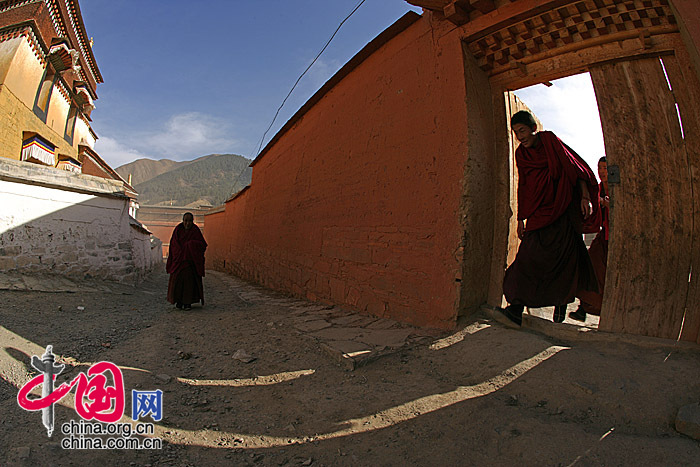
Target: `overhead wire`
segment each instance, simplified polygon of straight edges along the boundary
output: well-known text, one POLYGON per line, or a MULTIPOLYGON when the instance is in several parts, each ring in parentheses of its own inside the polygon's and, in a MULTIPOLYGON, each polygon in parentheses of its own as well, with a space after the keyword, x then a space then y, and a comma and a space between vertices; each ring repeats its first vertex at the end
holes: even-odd
POLYGON ((256 158, 259 154, 266 136, 274 124, 275 121, 284 105, 303 77, 310 69, 330 44, 342 26, 362 5, 367 0, 361 0, 346 17, 342 20, 326 43, 320 51, 299 77, 297 79, 292 87, 278 108, 272 120, 263 135, 256 151, 255 156, 256 158))

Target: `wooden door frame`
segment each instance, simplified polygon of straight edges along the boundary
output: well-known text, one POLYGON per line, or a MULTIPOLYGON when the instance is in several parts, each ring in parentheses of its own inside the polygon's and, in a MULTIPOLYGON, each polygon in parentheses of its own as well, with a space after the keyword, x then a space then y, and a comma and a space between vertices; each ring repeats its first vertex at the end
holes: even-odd
POLYGON ((644 34, 629 33, 614 40, 607 36, 605 42, 583 42, 574 49, 565 47, 552 50, 546 56, 522 66, 491 75, 489 81, 491 86, 494 112, 494 127, 496 136, 508 133, 507 138, 495 138, 495 154, 500 155, 509 154, 509 159, 497 167, 496 180, 507 177, 510 183, 496 183, 494 227, 494 250, 492 258, 491 277, 488 298, 488 305, 495 307, 503 305, 502 284, 505 269, 517 248, 517 241, 513 241, 515 225, 516 201, 517 189, 513 172, 512 140, 508 126, 509 112, 507 108, 508 93, 532 85, 587 72, 590 67, 605 63, 674 54, 679 50, 685 51, 684 44, 678 31, 670 30, 658 30, 652 41, 645 40, 644 34))

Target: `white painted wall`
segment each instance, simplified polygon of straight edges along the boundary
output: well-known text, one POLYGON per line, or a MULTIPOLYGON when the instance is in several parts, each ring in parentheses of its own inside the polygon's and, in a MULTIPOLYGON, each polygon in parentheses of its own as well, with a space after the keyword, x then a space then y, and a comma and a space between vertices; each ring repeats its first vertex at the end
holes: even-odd
POLYGON ((32 273, 50 272, 77 278, 89 277, 128 282, 136 281, 155 266, 162 264, 159 245, 152 245, 149 235, 131 225, 128 213, 129 199, 110 195, 87 194, 12 181, 0 180, 0 202, 4 208, 0 212, 0 270, 15 270, 32 273))

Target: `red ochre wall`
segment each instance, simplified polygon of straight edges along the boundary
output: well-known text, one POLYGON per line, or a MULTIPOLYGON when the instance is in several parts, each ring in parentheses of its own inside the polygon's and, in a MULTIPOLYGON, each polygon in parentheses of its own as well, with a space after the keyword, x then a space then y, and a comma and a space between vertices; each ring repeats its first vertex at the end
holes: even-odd
POLYGON ((165 259, 168 255, 169 251, 169 243, 172 233, 174 229, 178 223, 174 223, 173 225, 165 224, 154 224, 152 223, 146 226, 151 233, 157 238, 161 240, 162 244, 162 254, 165 259))
POLYGON ((113 179, 115 178, 101 167, 93 162, 89 157, 84 157, 81 169, 81 173, 109 179, 113 179))
POLYGON ((137 210, 136 217, 154 236, 161 240, 162 246, 163 258, 167 257, 169 253, 169 243, 173 232, 176 226, 181 223, 182 215, 186 212, 191 212, 194 216, 194 222, 202 232, 206 239, 206 234, 204 226, 204 210, 184 207, 173 207, 175 208, 143 205, 137 210))
MULTIPOLYGON (((162 241, 162 253, 164 258, 167 258, 169 251, 169 243, 173 232, 175 228, 180 222, 170 223, 153 223, 153 222, 146 225, 147 229, 156 237, 162 241)), ((197 224, 206 240, 208 242, 207 236, 203 224, 197 224)), ((209 267, 208 262, 206 267, 209 267)))
POLYGON ((429 327, 453 328, 458 311, 461 250, 460 204, 462 195, 466 145, 466 120, 464 62, 459 37, 432 35, 429 20, 421 18, 364 60, 329 91, 255 161, 251 187, 225 205, 225 211, 206 216, 208 265, 298 297, 336 304, 371 314, 429 327))

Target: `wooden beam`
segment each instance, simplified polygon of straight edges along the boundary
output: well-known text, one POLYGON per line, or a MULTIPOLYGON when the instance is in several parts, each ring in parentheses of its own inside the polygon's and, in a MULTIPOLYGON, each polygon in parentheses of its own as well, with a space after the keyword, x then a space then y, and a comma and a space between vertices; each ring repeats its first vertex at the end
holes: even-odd
POLYGON ((485 71, 489 72, 492 86, 507 89, 517 89, 546 81, 550 81, 586 71, 592 64, 632 57, 660 55, 672 53, 677 43, 674 39, 673 31, 667 31, 672 34, 655 34, 652 29, 653 44, 651 49, 645 50, 640 48, 638 34, 634 31, 630 31, 626 36, 616 35, 613 41, 605 43, 596 41, 597 38, 548 51, 532 56, 517 58, 512 51, 511 55, 516 59, 516 63, 511 63, 502 67, 488 67, 486 63, 480 63, 485 71), (518 70, 518 62, 524 64, 527 68, 527 76, 522 76, 522 70, 518 70))
POLYGON ((541 14, 570 3, 573 0, 520 0, 515 2, 506 4, 495 10, 476 18, 463 28, 462 33, 466 41, 470 42, 481 38, 496 31, 537 15, 541 14))
POLYGON ((639 36, 641 44, 642 44, 642 48, 646 50, 652 48, 651 34, 649 30, 648 29, 644 29, 639 32, 639 36))
POLYGON ((470 0, 469 2, 473 9, 477 10, 484 14, 488 13, 496 9, 496 7, 493 0, 470 0))
POLYGON ((468 13, 460 6, 459 6, 457 1, 452 1, 443 8, 443 13, 446 19, 456 25, 460 26, 469 22, 470 18, 468 13))
POLYGON ((440 10, 444 7, 446 3, 449 3, 449 0, 406 0, 409 4, 431 10, 440 10))
MULTIPOLYGON (((524 57, 523 61, 527 64, 555 57, 556 56, 609 43, 618 41, 619 42, 630 39, 635 39, 639 40, 640 35, 639 32, 634 30, 600 36, 586 40, 587 41, 579 40, 574 43, 573 36, 567 36, 568 32, 566 29, 559 32, 560 38, 566 45, 551 49, 546 50, 539 53, 524 57)), ((677 33, 679 29, 674 25, 668 25, 644 30, 652 36, 656 36, 668 34, 677 33)), ((494 70, 494 75, 508 71, 507 69, 494 70)), ((639 41, 636 46, 639 47, 639 41)))

